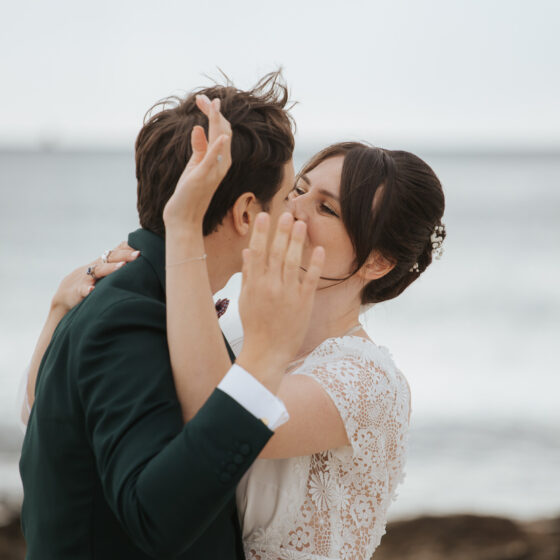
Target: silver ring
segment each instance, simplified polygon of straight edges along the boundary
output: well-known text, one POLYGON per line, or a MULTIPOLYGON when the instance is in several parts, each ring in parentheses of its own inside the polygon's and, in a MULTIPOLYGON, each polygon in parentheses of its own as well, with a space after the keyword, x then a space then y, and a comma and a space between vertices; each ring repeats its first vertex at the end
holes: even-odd
POLYGON ((101 257, 102 262, 105 264, 107 263, 110 256, 112 252, 112 250, 105 250, 101 257))
POLYGON ((95 274, 95 271, 96 265, 94 265, 87 268, 86 275, 87 275, 91 276, 93 280, 97 280, 97 278, 95 274))

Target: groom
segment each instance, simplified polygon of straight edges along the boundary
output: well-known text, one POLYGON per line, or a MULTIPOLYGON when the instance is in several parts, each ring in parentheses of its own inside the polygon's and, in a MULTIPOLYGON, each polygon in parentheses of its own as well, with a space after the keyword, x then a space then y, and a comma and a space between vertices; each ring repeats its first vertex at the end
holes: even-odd
MULTIPOLYGON (((235 487, 287 414, 283 405, 259 380, 260 371, 247 372, 235 364, 193 419, 184 425, 174 386, 166 340, 164 208, 191 154, 189 139, 194 125, 209 126, 191 95, 174 106, 165 107, 146 122, 136 141, 136 170, 138 182, 138 209, 142 228, 129 235, 129 245, 141 251, 141 256, 99 283, 93 293, 64 317, 54 334, 39 369, 35 400, 24 442, 20 466, 24 489, 22 522, 30 560, 131 559, 160 558, 240 560, 244 557, 234 501, 235 487)), ((248 93, 220 85, 197 92, 220 98, 223 115, 231 122, 233 165, 213 197, 203 223, 210 281, 215 292, 240 268, 240 250, 246 247, 256 214, 264 209, 275 219, 284 209, 283 202, 294 181, 292 123, 286 111, 287 94, 276 73, 266 77, 248 93)), ((266 350, 272 364, 279 349, 272 339, 266 350)), ((284 328, 293 330, 300 321, 295 317, 284 328)))

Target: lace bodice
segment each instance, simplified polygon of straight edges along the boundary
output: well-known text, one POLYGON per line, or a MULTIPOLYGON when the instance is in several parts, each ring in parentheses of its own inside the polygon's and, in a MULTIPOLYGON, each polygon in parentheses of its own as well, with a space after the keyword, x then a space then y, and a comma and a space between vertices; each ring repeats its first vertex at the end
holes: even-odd
POLYGON ((237 502, 241 520, 246 558, 253 560, 369 559, 385 531, 387 509, 403 476, 410 405, 410 392, 405 378, 395 366, 388 351, 361 337, 347 336, 325 340, 290 375, 310 375, 323 387, 335 404, 345 425, 350 445, 309 456, 274 460, 258 459, 242 480, 237 491, 237 502))

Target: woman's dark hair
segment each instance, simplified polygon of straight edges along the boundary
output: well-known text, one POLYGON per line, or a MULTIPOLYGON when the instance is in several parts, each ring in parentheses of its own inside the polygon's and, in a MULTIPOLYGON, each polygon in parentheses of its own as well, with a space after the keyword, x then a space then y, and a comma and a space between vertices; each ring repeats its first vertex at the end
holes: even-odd
POLYGON ((144 125, 137 138, 135 148, 137 186, 137 206, 142 227, 164 237, 163 209, 173 192, 191 154, 191 133, 194 126, 201 125, 208 134, 208 120, 196 106, 196 94, 206 94, 210 99, 221 98, 221 111, 232 125, 232 165, 213 197, 204 218, 203 232, 206 236, 218 227, 239 196, 245 192, 252 192, 266 212, 269 203, 278 190, 282 181, 285 163, 291 159, 294 147, 293 120, 287 112, 288 92, 282 78, 281 71, 266 74, 250 91, 237 90, 226 76, 227 83, 193 91, 186 98, 170 97, 159 102, 150 109, 146 115, 144 125))
MULTIPOLYGON (((396 266, 383 277, 369 282, 362 291, 362 304, 372 304, 392 299, 402 293, 432 262, 432 243, 430 239, 435 227, 441 225, 445 202, 442 186, 434 172, 424 161, 409 152, 387 150, 354 142, 345 142, 329 146, 311 158, 299 174, 306 174, 327 159, 337 156, 344 156, 341 178, 340 195, 342 219, 352 242, 356 256, 355 271, 361 268, 373 252, 377 252, 396 266), (418 271, 411 270, 418 262, 418 271)), ((445 227, 440 236, 445 238, 445 227)))

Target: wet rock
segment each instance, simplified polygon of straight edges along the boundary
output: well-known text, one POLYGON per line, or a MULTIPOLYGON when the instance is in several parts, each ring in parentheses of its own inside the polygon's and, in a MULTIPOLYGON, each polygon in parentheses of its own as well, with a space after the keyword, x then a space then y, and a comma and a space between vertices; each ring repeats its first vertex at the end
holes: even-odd
POLYGON ((0 527, 0 560, 23 560, 25 556, 25 543, 21 531, 20 522, 20 518, 16 515, 0 527))
POLYGON ((518 523, 509 519, 489 516, 461 515, 451 515, 439 517, 426 516, 410 520, 395 522, 388 525, 387 532, 374 555, 374 560, 547 560, 560 560, 560 519, 529 523, 518 523))

